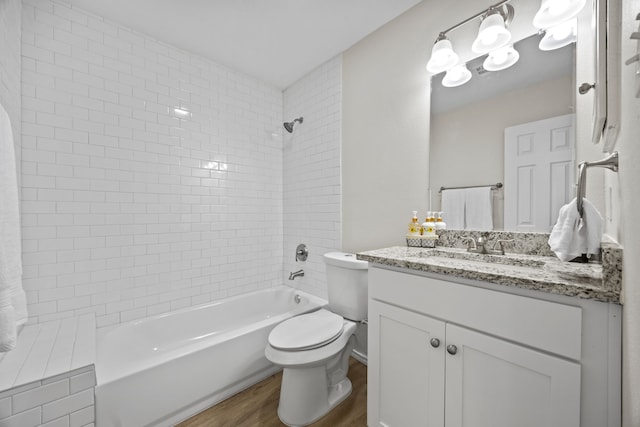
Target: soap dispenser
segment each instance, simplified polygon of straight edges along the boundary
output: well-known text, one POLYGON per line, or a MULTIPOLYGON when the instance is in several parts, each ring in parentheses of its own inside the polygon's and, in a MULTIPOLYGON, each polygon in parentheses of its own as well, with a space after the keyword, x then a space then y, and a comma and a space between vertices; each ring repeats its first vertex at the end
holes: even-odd
POLYGON ((435 220, 434 216, 435 212, 429 211, 426 219, 422 226, 421 246, 424 247, 431 248, 435 247, 435 244, 438 237, 435 231, 435 220))
POLYGON ((413 217, 412 215, 411 221, 408 226, 408 232, 407 237, 412 237, 419 236, 420 234, 420 229, 421 227, 419 223, 417 215, 417 211, 412 211, 413 217))
POLYGON ((427 216, 424 223, 422 225, 422 235, 425 236, 433 236, 435 233, 435 229, 434 224, 435 226, 434 218, 434 214, 432 211, 428 211, 427 216))
POLYGON ((411 220, 408 225, 408 231, 406 237, 407 246, 412 247, 421 247, 421 238, 422 228, 418 220, 417 211, 412 211, 413 216, 412 216, 411 220))
POLYGON ((443 212, 437 212, 436 215, 435 229, 438 230, 442 230, 446 229, 446 224, 443 220, 442 216, 443 212))

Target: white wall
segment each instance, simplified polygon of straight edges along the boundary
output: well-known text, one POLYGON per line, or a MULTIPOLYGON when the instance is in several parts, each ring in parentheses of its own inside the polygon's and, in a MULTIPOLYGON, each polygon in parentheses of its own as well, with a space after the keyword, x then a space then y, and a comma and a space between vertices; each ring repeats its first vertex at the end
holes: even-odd
MULTIPOLYGON (((404 243, 404 237, 412 210, 419 209, 421 218, 428 206, 429 146, 430 108, 429 101, 429 76, 425 69, 434 41, 440 32, 466 19, 473 14, 486 9, 487 3, 480 0, 471 0, 455 8, 444 2, 433 0, 425 0, 347 50, 343 57, 343 247, 348 250, 362 250, 404 243)), ((599 148, 589 142, 591 133, 588 128, 589 139, 578 136, 577 161, 600 159, 599 148)), ((602 176, 597 170, 589 176, 587 196, 599 206, 605 207, 602 201, 602 176)), ((591 94, 576 103, 577 125, 591 121, 591 110, 585 107, 591 94)), ((585 56, 584 50, 590 48, 589 42, 577 45, 576 55, 581 62, 585 56)), ((578 69, 577 81, 587 81, 594 71, 578 69)), ((518 2, 517 10, 523 6, 535 9, 535 2, 518 2)), ((473 24, 461 27, 461 33, 473 32, 473 24)), ((590 15, 588 6, 582 15, 590 15)), ((444 163, 457 161, 447 159, 444 163)))
POLYGON ((343 55, 343 142, 342 146, 343 188, 342 207, 343 249, 352 252, 404 243, 404 235, 413 210, 426 211, 428 204, 429 81, 425 68, 428 47, 437 34, 431 35, 428 29, 435 22, 447 26, 441 15, 444 5, 440 6, 434 2, 424 1, 347 50, 343 55))
MULTIPOLYGON (((573 83, 571 76, 547 81, 515 90, 505 94, 453 110, 437 114, 431 116, 430 155, 432 159, 445 159, 450 161, 435 161, 430 163, 429 178, 432 191, 432 209, 441 210, 441 196, 437 190, 443 186, 459 186, 491 184, 504 181, 504 129, 508 127, 561 115, 574 113, 573 83)), ((504 190, 493 191, 494 211, 494 229, 501 230, 504 226, 504 190)))
POLYGON ((284 280, 286 284, 321 297, 327 297, 324 261, 322 257, 324 253, 341 249, 341 173, 340 166, 342 79, 341 71, 342 57, 338 56, 320 66, 284 91, 284 120, 289 121, 301 116, 305 117, 303 123, 296 125, 291 135, 281 128, 284 138, 284 280), (294 262, 295 248, 300 243, 306 244, 309 250, 309 256, 306 262, 294 262), (290 272, 303 268, 306 276, 291 281, 287 280, 290 272))
POLYGON ((23 229, 25 283, 32 322, 96 312, 99 327, 282 283, 283 228, 282 219, 283 182, 282 139, 271 137, 271 131, 282 124, 282 92, 255 79, 58 2, 26 0, 23 7, 22 59, 23 145, 22 153, 23 229), (193 114, 187 119, 177 117, 172 108, 182 106, 193 114))
POLYGON ((640 274, 640 239, 640 224, 637 214, 640 210, 640 147, 638 136, 640 132, 640 99, 635 96, 637 63, 630 66, 624 65, 624 61, 638 53, 638 42, 629 38, 632 32, 638 31, 638 22, 634 19, 640 11, 640 0, 622 0, 621 59, 621 125, 619 138, 615 149, 619 151, 620 159, 620 166, 618 175, 607 171, 608 180, 613 183, 612 196, 614 204, 612 219, 606 222, 606 233, 621 243, 624 248, 623 275, 623 292, 624 296, 623 325, 623 427, 636 427, 640 425, 640 285, 638 281, 640 274))

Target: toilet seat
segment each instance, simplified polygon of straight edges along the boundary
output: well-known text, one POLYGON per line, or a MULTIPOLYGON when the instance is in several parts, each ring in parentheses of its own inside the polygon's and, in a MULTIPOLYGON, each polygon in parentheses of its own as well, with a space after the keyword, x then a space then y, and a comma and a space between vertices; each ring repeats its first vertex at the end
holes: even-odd
POLYGON ((299 351, 308 350, 324 346, 334 341, 342 334, 344 327, 344 319, 340 316, 325 309, 321 309, 314 312, 296 316, 281 323, 274 328, 271 332, 268 339, 270 345, 274 348, 286 351, 299 351))

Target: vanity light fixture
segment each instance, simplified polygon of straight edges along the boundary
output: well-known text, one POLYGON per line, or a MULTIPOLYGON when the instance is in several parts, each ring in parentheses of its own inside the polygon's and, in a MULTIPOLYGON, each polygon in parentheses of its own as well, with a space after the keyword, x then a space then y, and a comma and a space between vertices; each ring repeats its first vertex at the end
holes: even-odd
POLYGON ((500 8, 490 7, 483 15, 482 21, 477 36, 472 45, 472 52, 483 54, 502 47, 506 45, 511 39, 511 33, 505 28, 513 17, 514 11, 512 5, 506 5, 504 9, 500 8))
POLYGON ((446 37, 445 33, 440 33, 432 49, 431 57, 426 65, 427 71, 436 74, 450 69, 456 65, 458 61, 458 56, 453 49, 451 42, 446 37))
POLYGON ((483 63, 483 68, 489 71, 496 71, 503 70, 510 67, 516 63, 519 58, 519 54, 512 45, 510 45, 495 50, 489 53, 489 54, 483 63))
POLYGON ((586 4, 586 0, 542 0, 540 8, 534 17, 533 21, 533 25, 540 29, 547 29, 569 20, 577 16, 578 14, 586 4))
POLYGON ((442 85, 446 87, 455 87, 460 86, 468 82, 471 78, 471 72, 467 69, 466 64, 461 64, 455 66, 447 71, 445 75, 442 80, 442 85))
MULTIPOLYGON (((514 49, 510 31, 507 28, 512 21, 515 13, 514 7, 507 3, 511 0, 501 0, 501 1, 439 33, 426 68, 433 75, 446 71, 442 84, 447 87, 458 86, 467 82, 471 77, 471 73, 466 68, 466 64, 458 65, 459 56, 454 52, 451 41, 446 38, 448 33, 478 18, 481 20, 478 33, 471 47, 472 51, 479 54, 489 54, 482 65, 486 71, 496 71, 505 69, 516 63, 519 58, 519 53, 514 49)), ((541 0, 541 6, 533 20, 533 25, 538 28, 544 30, 545 34, 539 44, 540 50, 548 50, 557 49, 576 41, 577 27, 577 15, 586 4, 586 0, 541 0)))
POLYGON ((576 41, 577 37, 577 19, 574 18, 570 20, 562 23, 546 30, 544 35, 539 44, 539 49, 545 51, 558 49, 576 41))
POLYGON ((433 47, 431 56, 426 66, 427 71, 433 74, 447 71, 442 84, 449 87, 458 86, 465 83, 472 77, 465 64, 458 65, 459 58, 453 49, 451 41, 447 39, 447 33, 477 18, 482 18, 478 35, 472 46, 472 50, 478 53, 487 53, 506 45, 511 40, 511 34, 506 28, 513 18, 514 14, 514 8, 506 2, 511 0, 503 0, 447 29, 439 34, 433 47))

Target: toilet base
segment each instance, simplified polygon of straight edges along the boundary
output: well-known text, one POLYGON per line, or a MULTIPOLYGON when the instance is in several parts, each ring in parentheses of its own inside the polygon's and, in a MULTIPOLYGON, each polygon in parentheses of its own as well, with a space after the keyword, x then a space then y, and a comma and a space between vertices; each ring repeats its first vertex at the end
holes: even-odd
POLYGON ((297 427, 309 425, 325 415, 349 396, 352 391, 351 381, 346 377, 330 387, 327 383, 326 366, 320 366, 300 370, 284 369, 281 391, 278 409, 278 415, 281 421, 288 426, 297 427))
POLYGON ((281 421, 288 426, 297 427, 309 425, 325 415, 350 395, 352 390, 352 384, 347 376, 349 364, 349 357, 355 344, 355 338, 351 332, 344 348, 335 356, 316 365, 299 367, 284 367, 283 373, 278 411, 278 415, 281 421))

